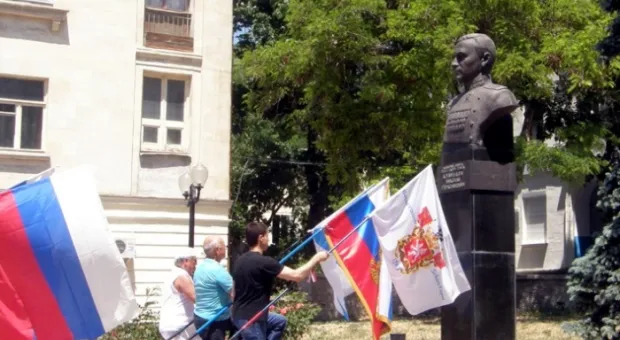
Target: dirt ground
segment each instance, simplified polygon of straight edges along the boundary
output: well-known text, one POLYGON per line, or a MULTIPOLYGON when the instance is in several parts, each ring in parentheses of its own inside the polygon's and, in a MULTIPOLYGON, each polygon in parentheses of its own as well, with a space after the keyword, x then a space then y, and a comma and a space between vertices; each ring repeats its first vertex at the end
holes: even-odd
MULTIPOLYGON (((356 339, 354 340, 370 339, 370 324, 366 321, 360 322, 342 322, 316 323, 311 326, 311 331, 303 338, 309 340, 356 339)), ((520 318, 517 323, 517 339, 538 340, 577 340, 580 338, 570 336, 563 332, 561 328, 561 323, 568 320, 554 319, 546 319, 520 318)), ((440 323, 438 319, 432 319, 428 320, 400 320, 392 322, 392 333, 406 333, 406 340, 440 340, 440 323)), ((389 334, 381 338, 384 339, 389 339, 389 334)))

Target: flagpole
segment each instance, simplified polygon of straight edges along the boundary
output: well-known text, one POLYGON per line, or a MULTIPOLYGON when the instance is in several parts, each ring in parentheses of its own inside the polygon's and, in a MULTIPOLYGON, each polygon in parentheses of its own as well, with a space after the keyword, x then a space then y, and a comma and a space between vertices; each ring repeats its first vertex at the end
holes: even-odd
MULTIPOLYGON (((242 331, 246 329, 260 317, 269 307, 273 305, 285 295, 291 288, 287 288, 281 293, 272 301, 243 325, 234 335, 228 339, 231 340, 235 339, 242 331)), ((367 217, 352 230, 347 234, 328 251, 328 254, 330 254, 338 247, 355 232, 369 219, 370 215, 367 217)))
POLYGON ((238 330, 237 331, 234 335, 228 339, 232 340, 236 338, 241 332, 247 328, 257 320, 269 307, 273 305, 283 297, 290 289, 291 288, 286 288, 285 290, 280 293, 277 297, 256 314, 238 330))
MULTIPOLYGON (((225 312, 226 312, 233 303, 230 303, 220 309, 217 314, 206 323, 197 330, 195 334, 188 339, 190 340, 203 331, 225 312)), ((366 222, 368 221, 372 214, 371 214, 366 217, 353 229, 347 234, 328 251, 329 255, 355 232, 366 222)), ((281 265, 282 264, 300 250, 316 236, 322 228, 311 233, 311 237, 307 238, 304 242, 295 248, 291 253, 280 260, 281 265)), ((264 308, 268 308, 280 299, 289 289, 287 288, 275 299, 269 304, 264 308)), ((261 313, 265 310, 263 309, 250 320, 254 320, 259 317, 261 313)), ((232 336, 229 340, 231 340, 242 330, 240 330, 232 336)), ((249 321, 245 324, 249 326, 252 323, 249 321)), ((168 339, 169 340, 175 336, 168 339)), ((248 327, 242 328, 243 329, 248 327)))
POLYGON ((357 226, 344 236, 341 240, 336 243, 332 249, 327 252, 330 254, 339 246, 345 241, 354 233, 358 231, 360 227, 371 218, 373 214, 372 213, 368 215, 357 225, 357 226))
POLYGON ((307 234, 302 237, 302 238, 297 240, 292 244, 284 250, 283 249, 282 253, 287 253, 301 241, 306 239, 307 238, 312 234, 308 233, 307 234))
POLYGON ((303 248, 314 239, 323 228, 319 228, 310 233, 308 233, 305 240, 295 248, 287 255, 280 260, 280 263, 283 264, 303 248))
MULTIPOLYGON (((311 229, 307 232, 312 236, 309 237, 294 249, 286 256, 279 261, 282 264, 293 256, 318 235, 318 232, 322 231, 327 223, 336 215, 352 205, 355 200, 352 200, 332 214, 318 226, 311 229)), ((209 326, 227 310, 233 303, 230 303, 221 308, 219 312, 205 324, 199 328, 193 336, 188 339, 192 339, 209 326)), ((341 244, 356 231, 369 219, 367 217, 341 240, 327 253, 330 254, 341 244)), ((356 198, 368 192, 372 189, 378 186, 389 179, 388 176, 376 184, 371 186, 358 195, 357 194, 356 198)), ((271 303, 266 308, 279 300, 288 290, 288 287, 271 303)), ((258 314, 254 316, 251 320, 258 318, 263 311, 262 309, 258 314)), ((228 340, 231 340, 240 332, 238 332, 228 340)), ((246 324, 247 325, 251 324, 250 320, 246 324)))

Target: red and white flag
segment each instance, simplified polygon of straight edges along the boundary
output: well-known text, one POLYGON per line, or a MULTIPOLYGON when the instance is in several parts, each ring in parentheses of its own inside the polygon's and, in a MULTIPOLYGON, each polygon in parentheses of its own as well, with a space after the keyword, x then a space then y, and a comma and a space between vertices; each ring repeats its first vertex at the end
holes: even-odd
POLYGON ((395 289, 407 311, 414 316, 430 309, 450 304, 462 293, 471 289, 461 265, 440 202, 431 165, 425 169, 395 194, 389 198, 385 204, 372 213, 372 223, 377 233, 387 267, 395 289))

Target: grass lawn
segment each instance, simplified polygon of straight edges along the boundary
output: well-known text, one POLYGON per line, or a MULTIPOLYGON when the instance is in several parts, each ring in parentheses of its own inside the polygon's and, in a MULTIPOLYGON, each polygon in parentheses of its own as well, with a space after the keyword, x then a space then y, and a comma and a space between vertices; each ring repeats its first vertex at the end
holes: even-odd
MULTIPOLYGON (((303 340, 352 339, 360 340, 365 339, 370 339, 370 324, 366 321, 359 322, 342 322, 316 323, 312 325, 310 331, 303 340)), ((572 337, 563 332, 560 326, 562 322, 567 321, 567 319, 549 318, 518 318, 517 325, 517 339, 538 340, 548 340, 552 339, 571 340, 578 340, 578 337, 572 337)), ((440 340, 440 319, 433 319, 423 320, 417 319, 415 320, 399 320, 392 323, 393 333, 406 333, 406 340, 440 340)), ((387 335, 381 339, 390 339, 387 335)))

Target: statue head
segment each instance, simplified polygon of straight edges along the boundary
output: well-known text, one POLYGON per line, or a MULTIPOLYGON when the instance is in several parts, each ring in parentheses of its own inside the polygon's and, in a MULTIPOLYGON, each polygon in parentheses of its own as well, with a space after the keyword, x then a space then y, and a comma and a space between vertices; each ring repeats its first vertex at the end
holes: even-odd
POLYGON ((469 84, 477 78, 480 74, 488 76, 490 75, 495 59, 496 53, 496 48, 494 43, 487 35, 479 33, 474 33, 462 36, 456 41, 455 46, 454 58, 452 62, 452 67, 458 82, 464 84, 469 84))

